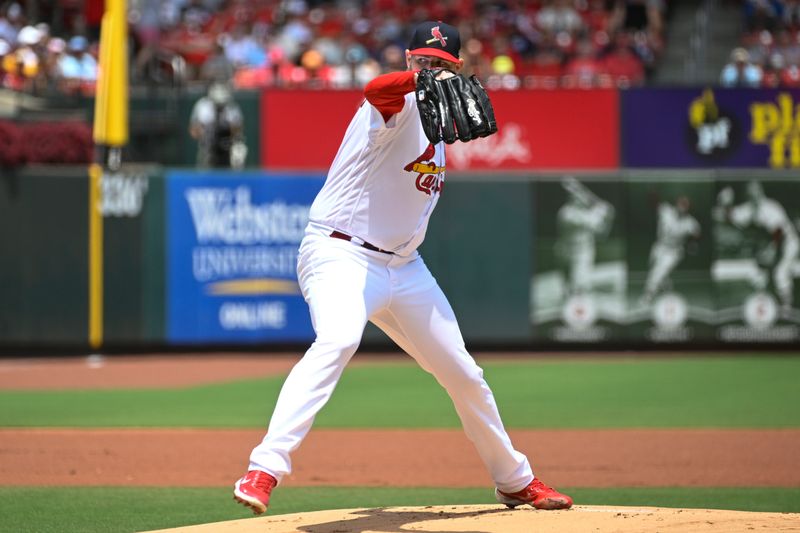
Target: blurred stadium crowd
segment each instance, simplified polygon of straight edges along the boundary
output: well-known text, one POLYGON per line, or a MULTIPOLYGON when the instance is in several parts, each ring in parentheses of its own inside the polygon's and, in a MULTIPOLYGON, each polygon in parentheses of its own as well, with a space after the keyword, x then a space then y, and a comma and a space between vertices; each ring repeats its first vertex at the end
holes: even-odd
POLYGON ((731 87, 739 86, 752 87, 800 87, 800 0, 744 0, 744 28, 740 45, 731 52, 731 60, 723 69, 720 79, 721 85, 731 87))
MULTIPOLYGON (((231 79, 235 88, 286 87, 343 88, 362 86, 381 72, 405 68, 404 51, 410 29, 420 20, 439 19, 458 25, 462 35, 462 53, 469 72, 478 74, 491 88, 626 87, 645 84, 664 53, 667 0, 442 0, 435 2, 392 0, 128 0, 131 44, 131 83, 136 84, 189 84, 231 79)), ((38 94, 54 91, 71 94, 92 94, 97 76, 97 51, 103 0, 55 0, 38 9, 35 21, 18 1, 0 5, 0 82, 3 87, 38 94)), ((743 0, 743 45, 733 51, 731 64, 725 66, 719 82, 728 86, 798 86, 800 58, 800 0, 743 0)))
MULTIPOLYGON (((187 83, 229 79, 238 89, 274 86, 341 88, 362 86, 380 72, 405 68, 404 53, 409 31, 418 21, 430 19, 444 20, 458 26, 462 34, 462 52, 469 69, 495 88, 628 86, 642 84, 659 59, 664 47, 664 0, 443 0, 439 2, 378 0, 129 0, 132 83, 187 83)), ((61 33, 53 32, 54 19, 29 20, 19 2, 5 2, 0 10, 0 54, 2 58, 2 86, 25 91, 92 92, 97 74, 97 39, 103 0, 60 1, 65 4, 76 4, 84 7, 63 23, 61 33)), ((71 12, 62 9, 58 17, 71 12)))

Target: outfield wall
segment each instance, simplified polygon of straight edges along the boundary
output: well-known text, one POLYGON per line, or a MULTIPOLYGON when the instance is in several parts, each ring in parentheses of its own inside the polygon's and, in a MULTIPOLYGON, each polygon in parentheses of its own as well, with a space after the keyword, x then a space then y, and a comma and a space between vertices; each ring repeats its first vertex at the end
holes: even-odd
MULTIPOLYGON (((761 170, 638 170, 588 174, 489 174, 452 172, 421 252, 454 306, 468 344, 536 349, 580 348, 721 347, 748 344, 796 346, 800 338, 797 229, 800 224, 800 197, 795 174, 761 170), (777 231, 759 229, 756 220, 770 220, 777 231), (753 193, 768 197, 754 203, 753 193)), ((151 167, 130 167, 104 177, 104 347, 111 349, 140 349, 214 345, 247 347, 305 345, 314 335, 294 274, 296 251, 312 198, 323 182, 323 174, 201 172, 151 167)), ((85 169, 33 169, 3 175, 0 185, 0 288, 0 348, 86 348, 88 332, 88 179, 85 169)), ((373 329, 367 331, 364 344, 381 347, 389 342, 373 329)))
MULTIPOLYGON (((627 89, 491 91, 499 128, 498 134, 465 144, 456 143, 448 148, 448 170, 471 171, 613 171, 622 168, 745 168, 800 169, 800 89, 732 89, 701 87, 671 88, 644 88, 627 89)), ((364 101, 361 90, 330 91, 269 89, 235 92, 235 99, 243 111, 248 168, 324 172, 329 165, 355 109, 364 101)), ((125 155, 128 160, 157 162, 169 166, 194 166, 198 143, 188 135, 188 122, 193 105, 203 94, 199 87, 182 91, 133 91, 130 98, 131 138, 125 155)), ((67 108, 81 110, 90 123, 94 108, 92 99, 70 99, 60 103, 67 108)))
MULTIPOLYGON (((85 167, 65 168, 31 167, 19 172, 4 172, 0 181, 0 295, 0 347, 81 347, 87 344, 89 301, 89 247, 88 172, 85 167)), ((123 172, 105 176, 103 212, 104 228, 104 331, 109 342, 119 345, 140 346, 163 343, 164 230, 163 173, 158 167, 129 167, 123 172)))
MULTIPOLYGON (((447 186, 421 252, 455 307, 466 339, 474 344, 544 349, 729 346, 744 344, 797 345, 799 339, 800 215, 800 90, 678 89, 643 88, 626 90, 493 91, 499 134, 448 148, 447 186)), ((152 157, 168 166, 129 166, 103 177, 103 343, 107 348, 134 349, 225 345, 250 347, 308 343, 313 332, 294 274, 296 251, 309 207, 355 108, 363 102, 362 92, 265 90, 236 93, 244 112, 248 149, 246 173, 203 172, 192 168, 197 146, 186 133, 189 114, 200 93, 159 92, 131 97, 132 132, 128 158, 152 157)), ((88 172, 85 168, 30 167, 0 174, 0 347, 83 348, 87 347, 89 304, 89 254, 88 172)), ((369 327, 365 343, 385 346, 388 340, 369 327)), ((91 115, 91 101, 79 104, 91 115)))

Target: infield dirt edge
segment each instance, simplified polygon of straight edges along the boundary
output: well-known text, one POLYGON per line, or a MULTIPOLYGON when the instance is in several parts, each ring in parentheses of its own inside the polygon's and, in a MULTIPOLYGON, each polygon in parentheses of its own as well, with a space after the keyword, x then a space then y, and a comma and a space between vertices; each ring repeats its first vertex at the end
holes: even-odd
POLYGON ((270 516, 159 530, 150 532, 191 533, 263 533, 361 533, 399 531, 481 533, 531 533, 533 526, 537 532, 583 533, 587 531, 644 533, 660 531, 687 532, 750 532, 754 530, 783 531, 800 531, 800 513, 769 513, 719 510, 645 507, 593 506, 578 506, 566 511, 537 511, 529 507, 510 509, 496 505, 460 505, 331 510, 270 516))

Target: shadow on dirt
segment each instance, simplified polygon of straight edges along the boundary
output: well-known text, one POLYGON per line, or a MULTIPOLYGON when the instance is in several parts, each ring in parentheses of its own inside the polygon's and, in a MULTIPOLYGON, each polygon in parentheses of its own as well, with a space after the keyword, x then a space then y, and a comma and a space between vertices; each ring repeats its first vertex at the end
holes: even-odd
MULTIPOLYGON (((470 518, 508 512, 507 508, 487 509, 475 511, 456 512, 438 511, 426 512, 424 507, 419 510, 409 511, 400 511, 383 508, 367 509, 351 513, 362 517, 350 520, 341 520, 326 523, 302 526, 297 530, 307 533, 358 533, 366 531, 388 533, 407 533, 410 529, 402 527, 412 524, 431 521, 470 518)), ((422 529, 417 525, 412 530, 421 533, 447 533, 441 530, 427 527, 422 529)), ((486 530, 464 530, 459 533, 487 533, 486 530)))

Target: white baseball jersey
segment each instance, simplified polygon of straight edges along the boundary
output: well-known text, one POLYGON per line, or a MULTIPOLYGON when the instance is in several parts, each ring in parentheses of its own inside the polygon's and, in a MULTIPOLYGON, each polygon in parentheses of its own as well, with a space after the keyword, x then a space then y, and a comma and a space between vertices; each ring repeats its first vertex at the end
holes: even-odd
POLYGON ((351 121, 322 189, 312 204, 309 218, 311 223, 340 231, 402 256, 411 255, 424 239, 429 219, 436 204, 443 185, 445 173, 445 151, 443 141, 435 146, 428 141, 420 124, 414 92, 406 94, 403 109, 385 122, 380 112, 366 100, 351 121))

